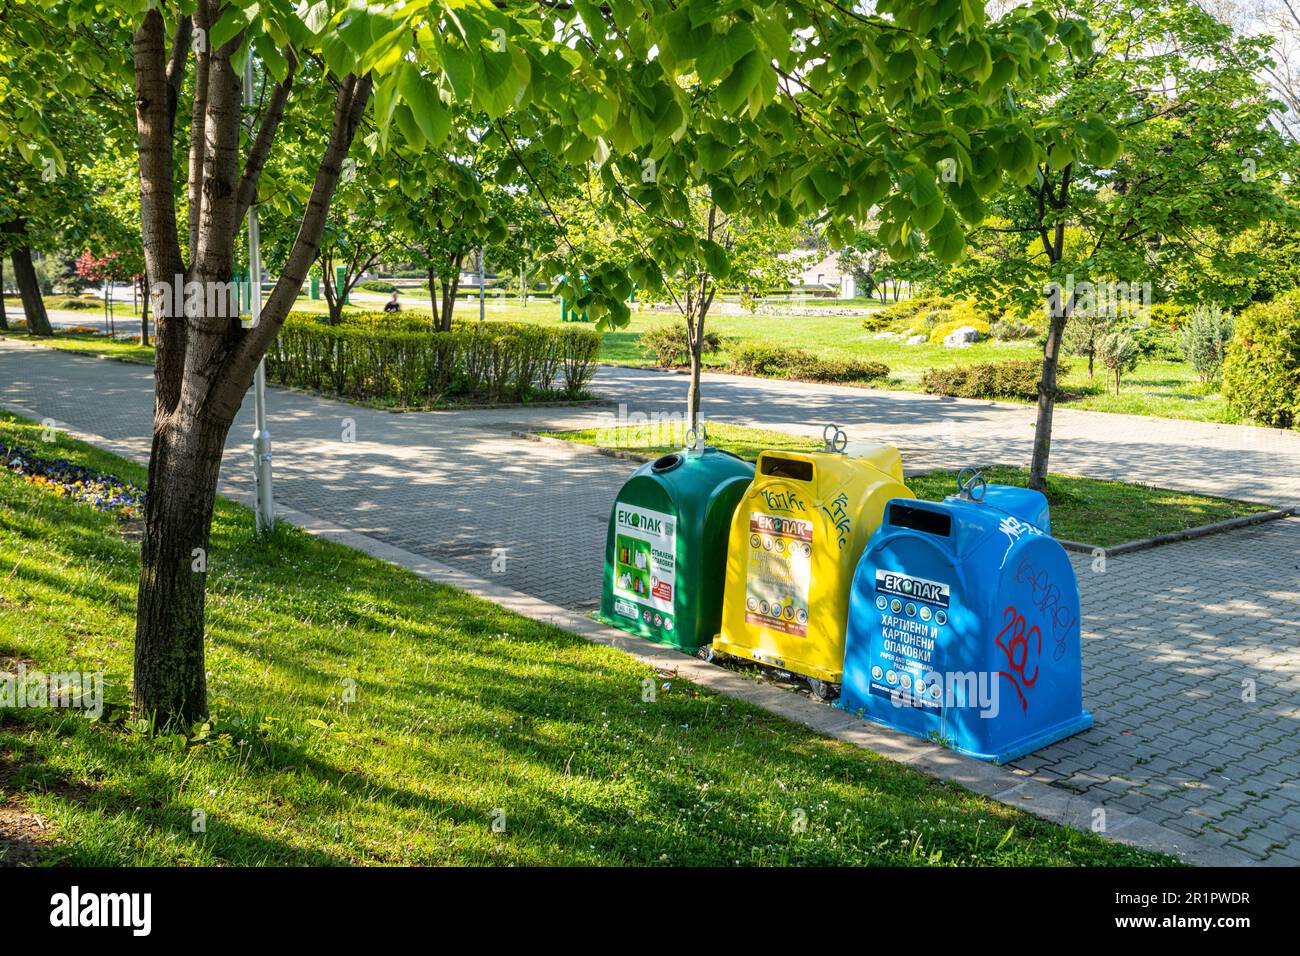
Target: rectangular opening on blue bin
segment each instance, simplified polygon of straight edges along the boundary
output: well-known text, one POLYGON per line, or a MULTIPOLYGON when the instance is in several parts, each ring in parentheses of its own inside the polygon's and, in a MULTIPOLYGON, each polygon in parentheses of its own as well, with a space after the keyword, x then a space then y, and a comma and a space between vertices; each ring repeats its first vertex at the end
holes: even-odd
POLYGON ((913 530, 941 537, 948 537, 951 533, 951 517, 946 513, 920 508, 895 502, 889 505, 889 522, 891 526, 913 530))
POLYGON ((762 475, 797 480, 811 483, 813 476, 813 465, 806 461, 768 456, 763 456, 761 468, 762 475))

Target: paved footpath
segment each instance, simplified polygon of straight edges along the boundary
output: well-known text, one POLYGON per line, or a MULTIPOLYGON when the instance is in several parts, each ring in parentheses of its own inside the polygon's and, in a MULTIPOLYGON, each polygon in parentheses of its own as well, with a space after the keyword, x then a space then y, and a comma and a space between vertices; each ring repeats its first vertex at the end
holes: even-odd
MULTIPOLYGON (((1075 556, 1084 604, 1084 695, 1097 727, 1016 762, 1017 771, 1108 807, 1274 864, 1300 864, 1300 517, 1112 559, 1102 571, 1087 556, 1075 556)), ((537 408, 394 414, 273 388, 269 398, 278 502, 473 575, 565 607, 588 609, 597 601, 605 527, 612 499, 633 465, 579 448, 514 439, 510 431, 590 426, 611 409, 537 408), (493 573, 494 549, 505 548, 506 570, 493 573), (356 439, 343 440, 350 418, 356 439)), ((913 467, 1027 460, 1033 411, 1020 406, 709 375, 704 391, 707 416, 817 435, 824 421, 839 422, 853 438, 894 440, 913 467)), ((1116 477, 1291 506, 1300 500, 1300 433, 1098 414, 1061 409, 1053 449, 1055 469, 1098 477, 1116 477)), ((151 369, 0 341, 0 406, 121 442, 141 458, 147 455, 152 396, 151 369)), ((604 368, 595 386, 602 395, 643 413, 679 411, 685 398, 685 377, 640 370, 604 368)), ((235 487, 248 488, 252 403, 247 401, 232 432, 223 475, 235 487)))

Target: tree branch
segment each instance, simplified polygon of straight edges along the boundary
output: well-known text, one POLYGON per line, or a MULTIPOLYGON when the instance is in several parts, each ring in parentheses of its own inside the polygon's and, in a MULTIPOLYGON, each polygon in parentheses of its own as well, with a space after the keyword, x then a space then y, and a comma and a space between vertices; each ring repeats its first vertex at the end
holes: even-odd
POLYGON ((297 61, 292 51, 288 51, 288 70, 284 81, 276 84, 249 152, 236 192, 236 216, 241 220, 256 198, 259 178, 264 168, 284 113, 296 71, 297 61))

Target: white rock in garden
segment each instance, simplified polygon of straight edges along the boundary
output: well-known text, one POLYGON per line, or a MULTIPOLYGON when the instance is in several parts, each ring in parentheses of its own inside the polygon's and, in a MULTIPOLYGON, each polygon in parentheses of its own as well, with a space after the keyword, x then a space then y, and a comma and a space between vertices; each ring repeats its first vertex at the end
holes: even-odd
POLYGON ((920 334, 909 337, 904 344, 909 346, 921 344, 927 341, 929 337, 920 334))
POLYGON ((950 348, 959 347, 966 347, 975 342, 979 341, 983 336, 979 330, 972 326, 963 326, 954 330, 943 338, 943 345, 950 348))
POLYGON ((899 333, 886 331, 875 334, 872 338, 876 340, 886 339, 890 339, 899 337, 899 333))

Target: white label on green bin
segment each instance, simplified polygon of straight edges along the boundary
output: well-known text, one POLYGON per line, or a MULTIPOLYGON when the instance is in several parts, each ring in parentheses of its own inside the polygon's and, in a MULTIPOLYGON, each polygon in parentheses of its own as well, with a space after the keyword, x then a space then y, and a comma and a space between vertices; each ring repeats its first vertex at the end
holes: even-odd
POLYGON ((676 558, 675 516, 618 502, 616 509, 614 592, 631 600, 639 610, 643 623, 672 631, 673 623, 676 558))
POLYGON ((799 636, 807 636, 810 576, 813 542, 813 525, 811 521, 753 512, 750 516, 749 557, 746 587, 746 623, 799 636))

